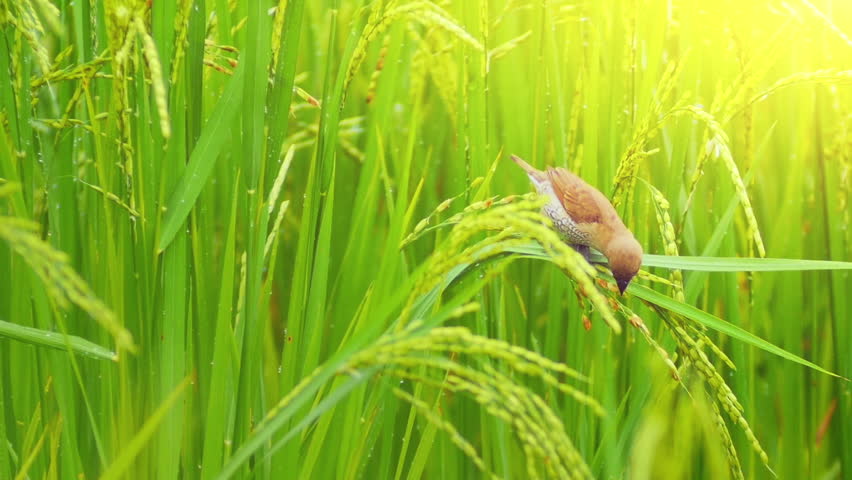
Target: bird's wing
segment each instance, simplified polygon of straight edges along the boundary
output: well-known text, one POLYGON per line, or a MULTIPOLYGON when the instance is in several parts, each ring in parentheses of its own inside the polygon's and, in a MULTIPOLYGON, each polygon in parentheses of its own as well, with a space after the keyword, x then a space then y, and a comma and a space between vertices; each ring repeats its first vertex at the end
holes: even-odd
POLYGON ((599 200, 596 196, 597 191, 577 176, 563 168, 547 168, 547 174, 556 195, 569 216, 578 224, 594 224, 601 223, 604 215, 599 200))

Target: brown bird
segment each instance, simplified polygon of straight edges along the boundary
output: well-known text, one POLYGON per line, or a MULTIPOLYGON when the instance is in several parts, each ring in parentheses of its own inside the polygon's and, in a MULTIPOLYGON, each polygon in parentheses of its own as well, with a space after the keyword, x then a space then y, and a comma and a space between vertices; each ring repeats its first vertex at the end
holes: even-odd
POLYGON ((543 207, 542 212, 553 221, 554 225, 567 243, 571 244, 588 259, 588 247, 594 248, 607 257, 611 271, 622 295, 641 266, 643 251, 633 234, 628 230, 607 198, 599 191, 574 174, 563 168, 554 168, 548 167, 546 171, 537 170, 519 157, 512 155, 511 157, 527 174, 539 194, 550 198, 549 202, 543 207))

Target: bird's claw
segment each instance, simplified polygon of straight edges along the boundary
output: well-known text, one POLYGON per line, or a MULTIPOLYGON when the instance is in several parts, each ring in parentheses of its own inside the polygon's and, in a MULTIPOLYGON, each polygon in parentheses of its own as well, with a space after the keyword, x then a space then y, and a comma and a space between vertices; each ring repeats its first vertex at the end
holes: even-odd
POLYGON ((576 251, 582 255, 586 261, 591 263, 591 254, 590 247, 586 245, 574 244, 569 245, 576 251))

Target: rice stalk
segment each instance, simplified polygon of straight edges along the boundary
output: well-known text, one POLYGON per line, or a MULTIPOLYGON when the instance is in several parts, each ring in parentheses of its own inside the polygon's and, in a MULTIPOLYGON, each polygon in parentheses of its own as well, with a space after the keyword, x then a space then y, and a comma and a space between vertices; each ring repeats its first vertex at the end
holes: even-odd
POLYGON ((70 266, 68 255, 54 248, 39 238, 39 224, 16 217, 0 217, 0 237, 27 263, 41 280, 49 297, 62 309, 68 309, 73 303, 87 313, 103 328, 113 336, 118 351, 128 351, 133 353, 137 350, 130 332, 121 325, 113 312, 94 294, 86 283, 70 266))
POLYGON ((168 106, 168 97, 166 85, 163 79, 162 67, 154 40, 147 31, 141 17, 136 16, 134 20, 137 32, 140 36, 142 41, 142 52, 145 58, 150 74, 155 103, 160 121, 160 129, 162 134, 165 139, 169 139, 171 135, 171 124, 168 106))
MULTIPOLYGON (((46 32, 38 14, 32 2, 27 0, 20 0, 14 1, 8 0, 4 2, 3 9, 4 14, 0 14, 0 22, 8 23, 15 28, 15 32, 24 38, 35 55, 36 62, 43 75, 49 74, 51 68, 48 47, 44 40, 46 36, 46 32)), ((49 23, 54 26, 58 26, 58 12, 55 7, 51 8, 45 0, 36 0, 40 7, 47 7, 44 11, 49 23)))
MULTIPOLYGON (((709 138, 704 147, 704 152, 700 158, 720 158, 729 173, 731 182, 734 186, 738 197, 744 211, 748 228, 747 236, 752 239, 760 257, 765 257, 765 249, 751 202, 742 177, 731 153, 728 137, 721 125, 712 115, 696 106, 690 105, 681 108, 671 114, 675 115, 683 113, 703 122, 709 131, 709 138)), ((696 169, 688 185, 688 194, 686 206, 684 212, 688 209, 697 187, 697 183, 703 173, 703 165, 699 164, 696 169)))
MULTIPOLYGON (((669 213, 670 205, 668 201, 662 193, 656 187, 645 181, 646 185, 651 192, 655 208, 656 218, 664 248, 665 254, 669 256, 679 256, 677 238, 674 226, 669 213)), ((681 269, 672 269, 669 274, 674 293, 674 298, 682 302, 685 301, 683 286, 683 275, 681 269)))
POLYGON ((456 38, 468 44, 477 50, 483 50, 482 45, 453 20, 446 11, 437 5, 426 1, 416 1, 397 6, 392 6, 380 14, 376 13, 382 8, 380 3, 376 4, 366 24, 350 59, 344 83, 344 93, 366 57, 368 48, 372 41, 386 32, 394 22, 404 20, 415 21, 427 27, 437 27, 447 32, 456 38))
POLYGON ((393 393, 399 398, 407 402, 418 411, 419 414, 446 434, 450 439, 476 466, 481 472, 489 478, 495 479, 500 478, 490 471, 476 451, 475 447, 461 435, 452 423, 443 419, 435 413, 431 407, 423 401, 398 388, 394 388, 393 393))
POLYGON ((104 189, 96 185, 91 184, 75 177, 75 181, 80 183, 88 188, 101 194, 108 200, 124 210, 134 219, 141 219, 144 221, 140 212, 139 212, 130 205, 126 204, 122 199, 115 194, 104 189))
MULTIPOLYGON (((666 116, 665 107, 670 101, 685 63, 685 57, 679 61, 673 61, 669 62, 660 79, 648 113, 644 117, 634 128, 630 143, 619 161, 613 183, 612 204, 617 208, 632 196, 638 169, 642 160, 658 152, 658 149, 646 150, 647 143, 656 136, 662 126, 662 121, 666 116)), ((683 98, 675 104, 674 109, 684 102, 683 98)))
POLYGON ((711 401, 711 405, 713 410, 715 423, 723 444, 730 471, 731 478, 735 480, 743 480, 744 476, 737 452, 726 423, 717 403, 711 401))
POLYGON ((808 0, 800 0, 809 10, 821 23, 822 25, 826 27, 832 32, 849 47, 852 48, 852 39, 844 32, 827 16, 812 3, 808 0))
MULTIPOLYGON (((175 18, 175 50, 171 60, 171 65, 170 70, 172 74, 170 80, 170 85, 175 85, 178 81, 177 79, 180 71, 181 61, 185 55, 188 41, 189 21, 193 0, 181 0, 178 9, 178 13, 175 18)), ((143 27, 140 31, 144 31, 143 27)))
MULTIPOLYGON (((278 3, 275 9, 272 27, 271 42, 271 52, 270 69, 274 69, 278 62, 281 46, 281 39, 283 34, 286 17, 285 18, 288 0, 278 0, 278 3)), ((270 71, 270 76, 274 76, 274 71, 270 71)), ((379 0, 374 3, 381 3, 379 0)))
MULTIPOLYGON (((751 428, 743 413, 743 408, 733 392, 702 350, 700 346, 712 343, 706 336, 697 341, 689 334, 687 324, 675 315, 670 314, 655 306, 648 305, 658 313, 668 327, 678 345, 678 349, 701 376, 709 389, 714 402, 727 413, 732 422, 738 425, 765 467, 774 474, 769 465, 769 458, 751 428)), ((738 462, 730 462, 731 469, 739 468, 738 462)), ((727 443, 725 435, 721 433, 723 443, 727 443)), ((741 472, 734 476, 741 477, 741 472)), ((681 378, 684 373, 680 373, 681 378)))
POLYGON ((642 318, 624 304, 619 304, 619 310, 627 319, 630 324, 638 330, 648 344, 652 347, 669 370, 674 379, 680 381, 680 376, 677 367, 668 352, 656 341, 642 318))
MULTIPOLYGON (((381 337, 375 346, 356 355, 347 366, 347 370, 363 369, 375 365, 391 368, 389 372, 406 379, 459 393, 469 394, 493 415, 517 426, 519 439, 536 455, 526 461, 547 459, 545 466, 552 476, 559 478, 590 478, 588 468, 565 434, 562 424, 540 397, 493 368, 485 364, 482 371, 465 365, 460 359, 470 356, 500 359, 509 370, 536 376, 563 392, 573 392, 572 396, 587 405, 601 408, 589 397, 580 395, 571 387, 557 380, 547 372, 548 367, 555 367, 557 371, 573 373, 570 369, 541 357, 532 352, 471 334, 465 327, 435 327, 424 334, 417 334, 418 326, 414 324, 404 330, 381 337), (430 379, 417 373, 424 367, 447 374, 445 383, 430 379)), ((468 444, 454 439, 455 443, 465 450, 468 444)), ((453 435, 455 430, 442 425, 441 429, 453 435)), ((476 451, 465 451, 473 459, 476 451)))
POLYGON ((791 87, 805 85, 843 85, 852 83, 852 70, 830 69, 824 69, 808 72, 798 72, 781 78, 765 89, 747 99, 742 105, 737 105, 727 113, 722 124, 726 124, 747 107, 764 101, 777 92, 791 87))

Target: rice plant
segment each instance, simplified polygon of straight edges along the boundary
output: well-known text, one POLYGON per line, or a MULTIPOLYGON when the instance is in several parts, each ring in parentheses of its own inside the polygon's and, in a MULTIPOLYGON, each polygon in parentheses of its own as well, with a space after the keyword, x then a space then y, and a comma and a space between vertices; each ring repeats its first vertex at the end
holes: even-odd
POLYGON ((319 478, 578 478, 846 478, 852 475, 852 347, 850 199, 852 176, 852 3, 840 1, 552 0, 0 0, 0 479, 55 478, 319 478), (536 166, 566 167, 605 194, 644 249, 642 269, 622 296, 601 253, 585 257, 560 237, 512 153, 536 166))

